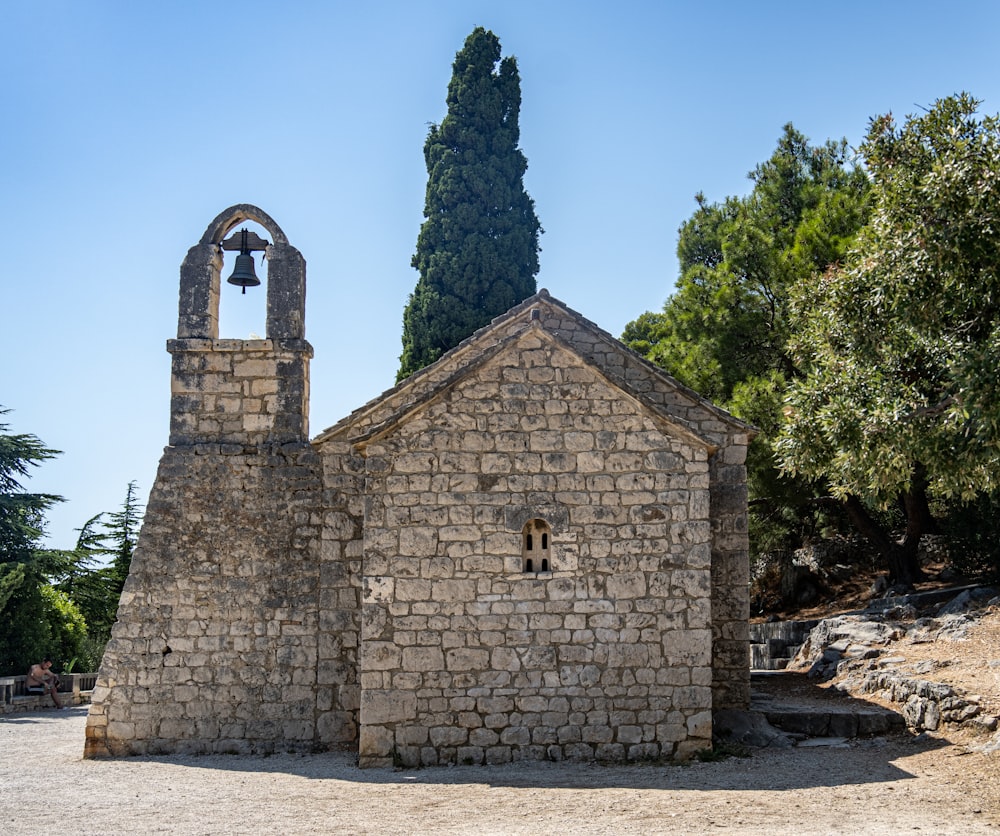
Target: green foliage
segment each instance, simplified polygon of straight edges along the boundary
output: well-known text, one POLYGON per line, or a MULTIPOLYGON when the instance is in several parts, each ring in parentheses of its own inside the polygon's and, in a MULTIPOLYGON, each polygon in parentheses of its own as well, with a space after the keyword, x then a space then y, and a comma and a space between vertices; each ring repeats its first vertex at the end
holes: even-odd
POLYGON ((86 620, 90 639, 103 645, 108 640, 115 617, 121 586, 113 575, 113 568, 104 564, 109 550, 104 541, 106 535, 102 528, 103 514, 98 514, 87 521, 79 531, 76 547, 70 552, 67 571, 59 576, 57 588, 66 593, 78 605, 86 620))
MULTIPOLYGON (((0 672, 22 673, 43 654, 52 653, 53 633, 47 617, 47 604, 42 592, 46 571, 59 568, 61 562, 57 553, 39 551, 38 546, 44 530, 44 512, 61 498, 54 495, 25 492, 21 483, 33 467, 57 455, 58 451, 48 448, 34 435, 8 433, 9 425, 0 423, 0 672)), ((0 409, 0 416, 9 411, 0 409)))
POLYGON ((494 34, 480 27, 474 30, 456 56, 447 97, 448 113, 439 125, 430 126, 424 149, 428 178, 423 222, 412 263, 421 275, 404 311, 403 348, 398 381, 432 362, 481 327, 536 291, 540 226, 522 180, 528 164, 519 147, 520 83, 515 58, 501 58, 501 45, 494 34))
MULTIPOLYGON (((63 498, 53 495, 24 492, 21 479, 28 476, 31 468, 57 455, 59 451, 48 448, 35 436, 26 434, 8 434, 9 425, 0 422, 0 563, 17 562, 32 562, 37 544, 43 533, 45 511, 63 498)), ((5 415, 10 411, 0 407, 0 415, 5 415)))
POLYGON ((972 500, 961 502, 951 509, 943 525, 943 533, 947 536, 951 566, 960 574, 989 582, 1000 582, 1000 494, 982 493, 972 500))
POLYGON ((792 312, 797 334, 792 344, 796 360, 809 373, 792 384, 786 408, 787 420, 776 448, 787 471, 827 479, 835 496, 857 495, 884 506, 924 490, 939 497, 969 500, 998 488, 1000 415, 997 369, 1000 365, 1000 140, 996 117, 977 118, 978 103, 965 93, 937 101, 931 110, 897 128, 891 116, 874 118, 862 150, 873 182, 874 216, 843 267, 800 283, 793 295, 792 312))
POLYGON ((113 623, 121 591, 127 576, 141 518, 135 483, 130 483, 122 509, 109 515, 107 524, 102 513, 90 519, 81 529, 76 547, 71 551, 40 548, 45 511, 61 498, 55 495, 26 493, 19 482, 33 467, 58 454, 33 436, 5 434, 8 425, 0 424, 0 673, 23 673, 28 666, 49 655, 58 667, 71 664, 92 669, 98 664, 113 623))
POLYGON ((128 484, 125 500, 120 510, 109 514, 99 514, 87 521, 80 530, 76 548, 68 554, 70 558, 70 569, 59 578, 58 588, 68 594, 78 605, 86 618, 90 637, 102 645, 108 640, 115 620, 120 596, 127 578, 142 518, 142 507, 138 500, 135 481, 128 484))
POLYGON ((849 164, 846 140, 814 147, 790 125, 786 125, 773 155, 748 175, 754 188, 746 197, 732 197, 720 204, 711 204, 698 194, 696 212, 681 226, 678 247, 681 276, 662 313, 646 313, 626 327, 622 340, 692 388, 760 429, 748 453, 752 549, 758 553, 794 547, 806 530, 823 524, 823 508, 812 501, 823 488, 778 472, 771 446, 782 420, 783 397, 790 381, 801 373, 786 346, 792 330, 789 315, 789 290, 805 277, 839 261, 868 213, 868 180, 863 171, 849 164))
MULTIPOLYGON (((66 594, 47 584, 42 584, 39 589, 43 605, 43 613, 49 638, 49 643, 46 655, 50 656, 59 670, 63 670, 68 663, 78 658, 87 635, 87 624, 80 610, 66 594)), ((36 657, 32 662, 40 661, 36 657)))
POLYGON ((111 569, 111 576, 117 588, 116 595, 120 593, 128 575, 132 557, 135 549, 142 518, 142 509, 137 496, 136 481, 131 481, 127 487, 127 493, 120 510, 109 514, 109 521, 105 526, 104 539, 105 543, 104 552, 112 558, 111 569))
POLYGON ((6 601, 0 609, 0 674, 13 675, 25 673, 28 667, 50 652, 51 637, 45 615, 45 608, 40 589, 42 581, 37 572, 26 563, 7 562, 0 564, 0 595, 6 601))
POLYGON ((9 622, 0 628, 0 672, 10 675, 24 674, 29 666, 47 657, 52 659, 57 670, 79 656, 87 635, 87 625, 81 612, 65 593, 59 592, 22 565, 12 570, 10 564, 0 567, 0 583, 13 580, 13 593, 8 602, 9 622))

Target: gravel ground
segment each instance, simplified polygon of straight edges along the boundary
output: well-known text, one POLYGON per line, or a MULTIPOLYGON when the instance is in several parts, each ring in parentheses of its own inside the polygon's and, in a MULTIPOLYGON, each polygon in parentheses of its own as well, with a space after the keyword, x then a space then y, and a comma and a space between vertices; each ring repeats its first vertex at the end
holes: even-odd
POLYGON ((686 765, 603 766, 590 764, 529 763, 494 767, 433 768, 414 771, 358 770, 349 754, 170 757, 85 761, 81 758, 86 707, 60 711, 48 710, 0 717, 0 833, 48 830, 49 820, 63 830, 84 834, 306 834, 310 833, 641 834, 659 833, 836 834, 921 832, 935 834, 1000 834, 1000 756, 972 753, 943 739, 898 737, 863 741, 844 747, 815 746, 779 751, 759 750, 752 757, 686 765))

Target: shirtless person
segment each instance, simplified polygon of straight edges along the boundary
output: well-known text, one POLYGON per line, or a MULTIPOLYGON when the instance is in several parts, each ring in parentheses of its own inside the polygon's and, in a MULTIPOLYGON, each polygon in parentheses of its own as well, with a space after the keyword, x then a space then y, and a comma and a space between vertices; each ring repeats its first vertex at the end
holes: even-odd
POLYGON ((42 693, 50 694, 57 710, 63 708, 58 699, 57 692, 59 681, 55 674, 50 671, 52 660, 46 659, 39 664, 32 665, 27 676, 25 684, 27 692, 42 693))

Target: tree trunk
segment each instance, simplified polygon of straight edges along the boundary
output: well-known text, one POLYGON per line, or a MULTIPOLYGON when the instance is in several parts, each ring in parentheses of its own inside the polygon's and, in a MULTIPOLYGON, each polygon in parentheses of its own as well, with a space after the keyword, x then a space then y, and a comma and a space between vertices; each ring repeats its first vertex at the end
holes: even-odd
POLYGON ((872 517, 857 496, 851 495, 845 500, 845 508, 850 519, 858 530, 878 552, 888 572, 890 584, 911 586, 924 577, 918 558, 918 545, 922 535, 936 530, 936 524, 929 510, 925 491, 921 485, 919 490, 911 490, 904 495, 903 502, 907 517, 906 531, 902 541, 898 542, 872 517))

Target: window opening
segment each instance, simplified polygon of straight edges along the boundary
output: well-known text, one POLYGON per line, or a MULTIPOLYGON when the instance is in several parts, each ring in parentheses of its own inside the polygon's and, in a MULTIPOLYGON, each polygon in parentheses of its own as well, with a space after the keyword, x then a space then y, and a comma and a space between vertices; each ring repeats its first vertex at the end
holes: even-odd
POLYGON ((522 534, 522 569, 524 573, 549 572, 551 565, 550 542, 551 529, 546 521, 537 518, 528 521, 525 525, 522 534))

